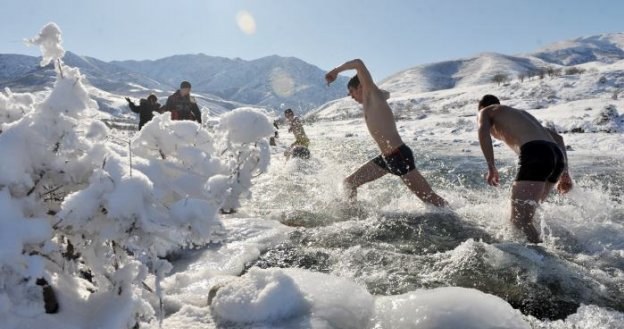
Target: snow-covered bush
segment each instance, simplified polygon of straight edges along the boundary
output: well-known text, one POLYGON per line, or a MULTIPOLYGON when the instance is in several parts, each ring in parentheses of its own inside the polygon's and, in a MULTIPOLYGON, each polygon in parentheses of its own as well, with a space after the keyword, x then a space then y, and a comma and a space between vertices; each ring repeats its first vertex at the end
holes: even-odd
MULTIPOLYGON (((577 133, 594 133, 598 132, 617 133, 624 131, 624 116, 619 114, 616 106, 612 104, 608 104, 603 109, 591 116, 587 114, 583 117, 577 117, 563 126, 556 129, 559 131, 577 133)), ((587 111, 592 111, 591 107, 584 110, 587 111)))
POLYGON ((10 89, 6 88, 4 93, 0 93, 0 132, 2 131, 4 125, 15 121, 27 114, 31 109, 36 99, 30 94, 13 93, 10 89))
POLYGON ((79 70, 63 65, 60 28, 51 22, 30 42, 41 46, 44 59, 42 65, 52 62, 56 65, 57 77, 54 87, 44 101, 38 102, 31 96, 12 94, 8 89, 0 98, 0 109, 6 114, 1 118, 0 147, 0 245, 0 316, 18 313, 26 317, 43 313, 41 278, 50 283, 64 299, 97 307, 105 303, 124 306, 116 320, 110 322, 111 328, 133 327, 138 321, 151 319, 155 313, 153 305, 147 302, 146 291, 159 292, 158 280, 172 267, 162 256, 181 248, 198 246, 221 238, 222 228, 218 215, 219 210, 237 208, 240 197, 248 193, 252 177, 266 170, 269 160, 267 137, 273 133, 273 126, 262 110, 249 108, 235 110, 224 117, 221 128, 212 134, 191 121, 172 121, 168 113, 157 116, 141 130, 133 140, 121 144, 104 124, 96 119, 97 103, 90 98, 79 70), (157 279, 155 283, 145 281, 151 273, 157 279))
POLYGON ((604 107, 594 119, 593 123, 597 125, 608 125, 614 122, 619 118, 619 114, 615 105, 610 104, 604 107))

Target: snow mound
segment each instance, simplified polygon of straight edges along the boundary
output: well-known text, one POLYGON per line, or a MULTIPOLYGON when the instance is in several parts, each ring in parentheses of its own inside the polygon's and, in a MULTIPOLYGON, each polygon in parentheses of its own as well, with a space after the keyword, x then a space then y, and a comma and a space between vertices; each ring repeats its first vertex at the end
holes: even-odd
POLYGON ((311 318, 335 328, 356 329, 368 327, 370 318, 373 313, 373 297, 362 287, 345 279, 319 273, 314 273, 299 269, 273 269, 263 270, 254 268, 242 277, 228 282, 218 290, 212 305, 212 309, 218 318, 237 323, 278 323, 295 317, 311 318))
POLYGON ((498 297, 481 292, 475 289, 451 287, 421 290, 397 296, 381 297, 377 299, 377 315, 379 328, 408 329, 425 329, 448 328, 477 329, 494 329, 498 328, 515 329, 530 329, 529 325, 524 321, 520 312, 514 309, 506 302, 498 297))
POLYGON ((248 323, 288 319, 307 311, 309 307, 305 297, 292 278, 280 271, 274 270, 264 270, 253 269, 234 284, 225 285, 218 292, 216 300, 212 306, 214 311, 223 319, 235 322, 248 323))
POLYGON ((228 131, 228 137, 232 142, 239 143, 248 143, 273 134, 274 128, 272 124, 269 120, 264 110, 250 107, 245 107, 241 108, 238 108, 221 116, 220 123, 220 128, 228 131))
POLYGON ((402 295, 375 298, 362 287, 344 278, 298 269, 253 269, 243 276, 224 283, 220 286, 212 302, 211 308, 218 320, 239 324, 259 324, 286 327, 290 323, 301 323, 302 319, 307 319, 314 327, 351 328, 433 329, 440 328, 492 329, 496 328, 525 329, 530 328, 519 311, 515 310, 506 302, 498 297, 472 289, 454 287, 415 291, 402 295))

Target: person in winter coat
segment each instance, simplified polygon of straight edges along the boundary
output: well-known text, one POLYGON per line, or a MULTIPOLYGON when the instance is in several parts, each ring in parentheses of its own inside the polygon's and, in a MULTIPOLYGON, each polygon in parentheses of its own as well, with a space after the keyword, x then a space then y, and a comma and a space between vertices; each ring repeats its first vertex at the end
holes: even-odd
POLYGON ((139 130, 148 122, 153 118, 153 112, 161 113, 161 106, 158 102, 157 98, 154 94, 150 94, 146 99, 141 99, 139 106, 135 105, 134 102, 127 97, 125 98, 127 101, 131 110, 134 112, 139 114, 139 130))
POLYGON ((168 98, 165 106, 164 107, 165 110, 171 112, 172 120, 190 120, 197 121, 200 125, 202 122, 201 113, 195 99, 190 95, 191 89, 191 84, 187 81, 183 81, 180 86, 180 89, 170 96, 168 98))

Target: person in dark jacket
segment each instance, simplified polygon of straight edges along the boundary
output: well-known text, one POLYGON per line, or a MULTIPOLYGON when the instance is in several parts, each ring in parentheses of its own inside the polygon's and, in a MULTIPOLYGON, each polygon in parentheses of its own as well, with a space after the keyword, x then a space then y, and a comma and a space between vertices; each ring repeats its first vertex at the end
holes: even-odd
POLYGON ((202 122, 201 113, 195 99, 190 95, 191 89, 191 84, 187 81, 183 81, 180 86, 180 89, 170 96, 168 98, 164 109, 171 112, 172 120, 190 120, 197 121, 200 125, 202 122))
POLYGON ((134 102, 127 97, 125 98, 127 101, 131 110, 134 112, 139 114, 139 130, 148 122, 153 118, 153 112, 161 113, 161 106, 158 102, 157 98, 154 94, 150 94, 146 99, 141 99, 139 106, 135 105, 134 102))

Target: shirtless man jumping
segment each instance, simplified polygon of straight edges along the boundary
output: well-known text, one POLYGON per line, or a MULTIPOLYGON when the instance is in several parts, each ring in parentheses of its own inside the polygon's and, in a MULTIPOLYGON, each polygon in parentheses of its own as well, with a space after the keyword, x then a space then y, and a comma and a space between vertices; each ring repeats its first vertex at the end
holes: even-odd
POLYGON ((356 197, 358 187, 381 177, 388 173, 399 176, 408 187, 414 193, 424 202, 440 207, 447 206, 446 201, 434 192, 426 180, 415 167, 413 154, 410 148, 404 144, 398 133, 392 111, 386 101, 389 96, 388 92, 380 90, 374 82, 367 68, 361 60, 356 59, 347 62, 335 68, 326 74, 325 78, 328 84, 334 82, 340 72, 353 69, 358 72, 349 82, 347 86, 350 96, 363 106, 364 116, 368 130, 380 149, 382 154, 366 163, 345 179, 344 185, 353 201, 356 197))
POLYGON ((499 174, 495 165, 491 136, 504 142, 519 155, 519 169, 515 181, 512 186, 511 199, 512 204, 511 221, 516 227, 524 232, 530 242, 537 243, 541 242, 538 232, 532 222, 538 203, 544 201, 556 182, 559 193, 567 193, 572 187, 572 181, 568 172, 566 148, 563 139, 556 131, 543 127, 534 116, 524 111, 501 105, 497 97, 490 95, 485 95, 478 104, 478 134, 481 147, 488 165, 488 172, 486 178, 489 185, 498 186, 499 182, 499 174))

